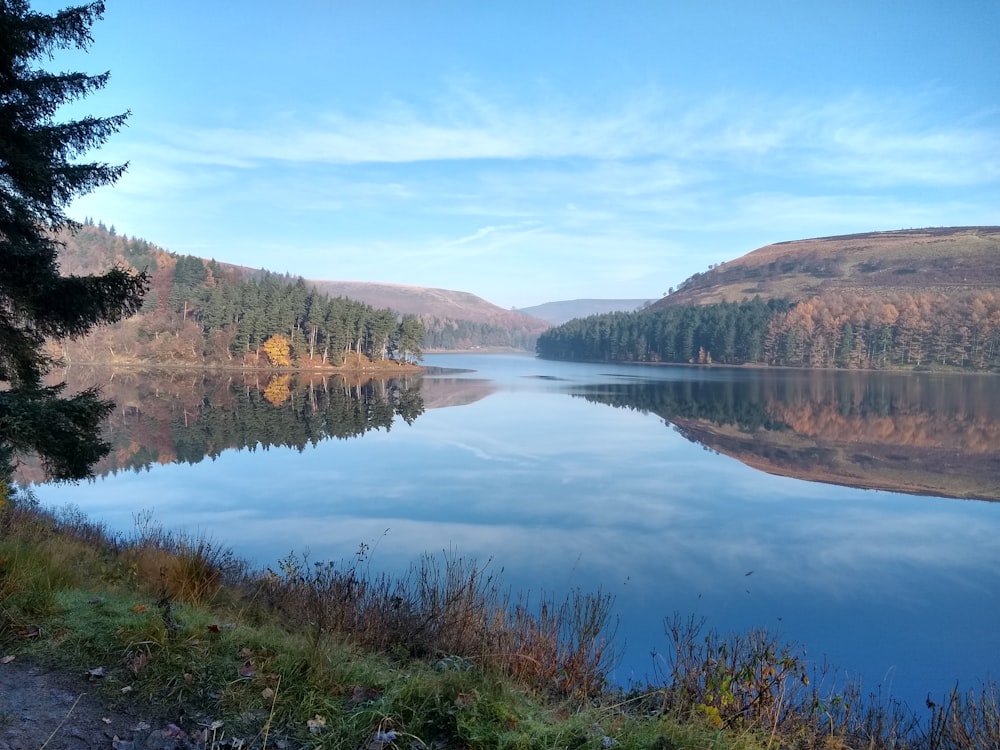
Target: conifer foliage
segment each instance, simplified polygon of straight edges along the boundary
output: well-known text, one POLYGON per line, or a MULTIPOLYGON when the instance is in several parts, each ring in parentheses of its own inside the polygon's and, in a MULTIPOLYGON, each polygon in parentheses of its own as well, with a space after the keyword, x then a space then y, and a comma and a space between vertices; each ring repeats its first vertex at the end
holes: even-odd
POLYGON ((54 363, 45 352, 46 339, 76 339, 100 324, 113 322, 138 311, 147 283, 146 276, 120 267, 89 276, 61 276, 57 258, 59 246, 54 233, 76 227, 64 212, 71 200, 118 179, 126 167, 80 161, 87 151, 102 144, 124 124, 128 114, 59 122, 58 109, 105 86, 109 74, 49 73, 35 65, 60 49, 89 47, 91 25, 104 14, 103 2, 94 2, 48 15, 33 12, 25 0, 0 0, 0 487, 4 486, 18 456, 37 452, 53 479, 77 479, 89 475, 91 465, 108 450, 99 437, 99 425, 112 407, 94 389, 64 397, 65 385, 45 386, 42 380, 54 363))

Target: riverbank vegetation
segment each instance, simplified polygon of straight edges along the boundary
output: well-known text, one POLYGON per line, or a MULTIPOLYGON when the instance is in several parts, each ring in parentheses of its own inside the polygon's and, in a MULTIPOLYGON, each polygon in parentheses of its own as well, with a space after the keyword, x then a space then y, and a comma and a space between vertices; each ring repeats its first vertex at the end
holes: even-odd
POLYGON ((0 516, 0 656, 42 662, 101 683, 108 706, 150 706, 199 747, 300 747, 451 748, 861 748, 987 748, 1000 741, 1000 691, 991 683, 972 693, 955 692, 916 709, 864 694, 859 685, 830 689, 825 669, 763 631, 726 636, 706 630, 701 621, 676 615, 664 621, 669 666, 642 685, 614 686, 607 679, 614 662, 613 601, 603 593, 572 592, 563 600, 509 593, 497 572, 453 553, 423 558, 400 577, 378 573, 370 548, 341 563, 310 560, 307 554, 294 554, 259 572, 210 539, 172 534, 141 514, 131 535, 112 533, 71 509, 55 512, 37 507, 27 495, 4 491, 0 516))
POLYGON ((575 320, 545 332, 538 338, 537 351, 544 358, 583 361, 610 361, 777 366, 856 369, 929 368, 980 371, 1000 371, 1000 294, 984 291, 948 295, 841 293, 814 297, 795 303, 785 299, 754 300, 697 305, 678 305, 627 313, 614 313, 575 320))

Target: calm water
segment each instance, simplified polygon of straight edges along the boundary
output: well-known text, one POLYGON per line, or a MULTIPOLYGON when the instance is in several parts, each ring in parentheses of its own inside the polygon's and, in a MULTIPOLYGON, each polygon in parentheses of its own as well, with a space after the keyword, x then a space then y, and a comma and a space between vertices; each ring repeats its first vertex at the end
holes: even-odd
MULTIPOLYGON (((702 615, 721 632, 761 626, 807 648, 810 660, 835 664, 837 680, 861 677, 866 687, 922 707, 923 699, 1000 674, 1000 503, 965 498, 1000 498, 1000 378, 786 373, 552 363, 519 356, 435 355, 424 363, 451 370, 360 394, 365 414, 378 413, 377 423, 312 442, 331 429, 310 424, 307 439, 258 438, 269 449, 229 450, 219 437, 248 427, 207 428, 226 416, 220 393, 246 399, 259 391, 226 383, 203 395, 194 382, 171 389, 139 382, 128 385, 115 418, 132 432, 115 443, 120 466, 148 465, 148 470, 117 472, 78 486, 38 486, 37 495, 47 505, 73 504, 116 529, 131 530, 136 512, 149 511, 166 527, 206 532, 259 565, 271 565, 291 551, 309 550, 311 560, 349 558, 362 542, 371 546, 373 568, 400 571, 425 552, 453 551, 489 563, 513 588, 550 592, 602 589, 614 594, 622 658, 613 675, 622 684, 654 677, 668 648, 662 620, 674 612, 702 615), (140 433, 149 434, 152 447, 137 448, 140 433), (201 433, 183 433, 201 423, 201 433)), ((293 412, 292 401, 234 401, 235 413, 283 421, 293 412)), ((325 397, 315 385, 307 402, 323 406, 325 397)))

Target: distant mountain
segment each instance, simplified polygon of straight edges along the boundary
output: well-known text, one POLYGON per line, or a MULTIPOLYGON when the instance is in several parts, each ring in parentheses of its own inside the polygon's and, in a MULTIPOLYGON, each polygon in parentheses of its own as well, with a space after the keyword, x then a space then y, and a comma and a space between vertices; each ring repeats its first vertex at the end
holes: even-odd
POLYGON ((784 242, 766 246, 692 276, 670 294, 652 305, 653 309, 679 305, 738 301, 759 295, 763 299, 785 299, 799 301, 830 294, 858 293, 871 294, 953 294, 957 292, 996 291, 1000 286, 1000 226, 933 228, 867 233, 784 242))
POLYGON ((574 300, 548 302, 538 305, 516 309, 516 312, 543 320, 553 325, 560 325, 572 319, 586 317, 591 315, 615 312, 628 312, 636 310, 654 301, 646 299, 578 299, 574 300))
POLYGON ((426 287, 370 282, 315 280, 307 280, 308 284, 325 294, 350 298, 380 308, 388 308, 401 313, 416 315, 426 327, 425 349, 458 349, 480 347, 500 347, 533 350, 538 335, 550 327, 550 323, 544 318, 502 308, 468 292, 426 287))

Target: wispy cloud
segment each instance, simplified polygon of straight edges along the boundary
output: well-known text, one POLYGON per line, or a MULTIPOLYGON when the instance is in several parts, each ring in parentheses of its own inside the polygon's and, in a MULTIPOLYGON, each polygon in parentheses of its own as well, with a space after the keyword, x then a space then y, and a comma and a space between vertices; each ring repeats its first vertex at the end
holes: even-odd
MULTIPOLYGON (((544 102, 521 102, 500 107, 482 96, 464 95, 430 110, 395 103, 362 116, 328 113, 295 118, 288 116, 247 128, 182 128, 160 133, 160 158, 243 168, 269 162, 350 164, 449 161, 582 159, 608 161, 651 159, 678 163, 747 160, 744 168, 753 169, 755 160, 770 157, 794 166, 795 170, 846 173, 845 163, 832 158, 849 159, 846 166, 861 168, 850 156, 876 155, 886 178, 910 179, 917 173, 926 179, 985 180, 997 178, 999 135, 989 126, 921 127, 928 114, 920 103, 875 101, 853 96, 831 102, 746 101, 736 97, 718 97, 704 101, 674 101, 662 96, 612 102, 600 114, 544 102), (961 176, 937 168, 942 156, 977 166, 961 176), (918 169, 925 163, 934 169, 918 169)), ((684 181, 683 170, 673 172, 673 181, 684 181)))
POLYGON ((698 270, 767 242, 805 236, 914 226, 991 223, 1000 199, 1000 132, 995 111, 985 110, 949 120, 936 117, 934 91, 877 100, 857 94, 821 100, 711 96, 700 99, 675 97, 658 90, 632 92, 591 107, 553 97, 511 100, 454 87, 421 106, 396 100, 359 112, 281 113, 243 127, 133 127, 116 139, 107 159, 132 162, 119 190, 101 191, 78 204, 81 212, 125 224, 174 250, 192 252, 226 236, 230 246, 208 254, 264 266, 295 235, 296 267, 285 269, 315 277, 383 280, 467 289, 505 304, 529 305, 558 295, 643 297, 657 294, 698 270), (558 271, 561 262, 574 267, 573 278, 591 278, 590 287, 580 288, 558 271), (462 281, 474 268, 476 284, 462 281))

